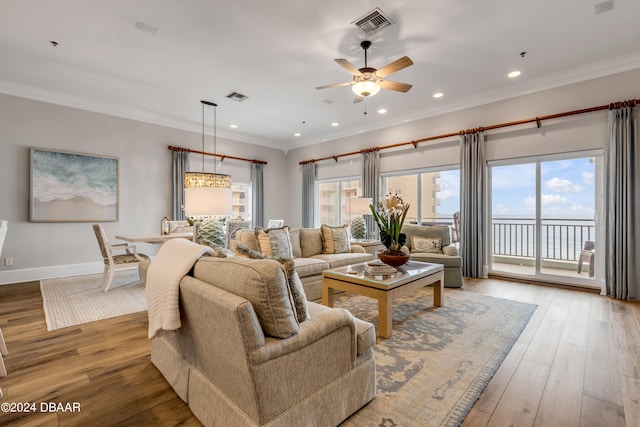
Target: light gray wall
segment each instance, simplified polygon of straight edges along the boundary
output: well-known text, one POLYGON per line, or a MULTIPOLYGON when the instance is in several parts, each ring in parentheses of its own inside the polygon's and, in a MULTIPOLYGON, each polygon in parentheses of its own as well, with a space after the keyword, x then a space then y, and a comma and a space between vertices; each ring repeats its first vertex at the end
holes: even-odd
MULTIPOLYGON (((171 145, 201 150, 201 134, 194 133, 36 101, 0 94, 0 218, 10 221, 0 267, 0 284, 17 282, 64 275, 102 271, 102 263, 95 237, 90 223, 29 223, 30 147, 34 147, 118 157, 120 170, 119 221, 102 223, 109 239, 113 239, 116 234, 158 233, 162 216, 171 216, 171 152, 166 148, 171 145), (14 266, 4 266, 5 257, 13 258, 14 266)), ((268 161, 264 171, 265 188, 282 188, 286 177, 281 171, 287 166, 283 151, 218 138, 218 153, 268 161)), ((265 198, 265 219, 272 217, 283 218, 287 213, 287 200, 283 192, 275 191, 265 198)), ((250 162, 226 160, 218 168, 218 172, 231 174, 236 181, 250 182, 250 162)), ((155 245, 142 244, 138 250, 152 255, 158 250, 155 245)), ((191 156, 192 170, 201 170, 201 156, 191 156)), ((207 151, 212 151, 212 137, 206 137, 207 151)), ((212 171, 212 164, 209 156, 205 165, 206 171, 212 171)))
MULTIPOLYGON (((356 151, 366 148, 387 145, 455 132, 463 130, 587 108, 640 97, 640 69, 527 95, 426 119, 411 122, 390 128, 293 150, 287 154, 288 168, 288 182, 292 183, 290 206, 293 219, 290 224, 295 227, 301 225, 301 192, 302 173, 298 161, 307 160, 356 151)), ((607 110, 565 118, 544 121, 540 130, 533 124, 514 126, 486 132, 487 160, 492 160, 603 148, 607 140, 607 110)), ((423 143, 415 150, 412 146, 382 151, 380 163, 382 173, 438 166, 459 164, 459 137, 423 143)), ((361 175, 361 155, 343 157, 337 162, 330 160, 318 162, 318 179, 325 179, 361 175)))

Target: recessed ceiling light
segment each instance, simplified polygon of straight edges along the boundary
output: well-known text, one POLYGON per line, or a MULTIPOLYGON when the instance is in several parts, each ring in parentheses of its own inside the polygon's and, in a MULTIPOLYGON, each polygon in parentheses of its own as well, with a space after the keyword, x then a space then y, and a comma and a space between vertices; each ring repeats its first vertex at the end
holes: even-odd
POLYGON ((331 125, 332 126, 336 127, 337 126, 340 124, 336 122, 332 122, 331 125))
POLYGON ((517 77, 521 75, 521 72, 516 70, 511 72, 508 75, 509 78, 513 78, 517 77))
POLYGON ((298 137, 301 136, 301 133, 294 133, 294 136, 298 137))
POLYGON ((443 97, 443 93, 442 92, 438 92, 433 94, 433 98, 439 98, 443 97))
POLYGON ((236 128, 239 126, 235 124, 231 124, 230 127, 232 128, 236 128))
POLYGON ((387 113, 387 110, 384 108, 380 108, 378 111, 379 114, 383 114, 387 113))

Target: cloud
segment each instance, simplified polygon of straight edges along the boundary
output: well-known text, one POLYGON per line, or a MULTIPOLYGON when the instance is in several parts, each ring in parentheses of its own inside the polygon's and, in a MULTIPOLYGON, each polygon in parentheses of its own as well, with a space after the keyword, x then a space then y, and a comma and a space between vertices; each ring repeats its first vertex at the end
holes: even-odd
MULTIPOLYGON (((565 196, 557 195, 541 194, 541 202, 543 206, 547 206, 564 205, 568 203, 568 199, 565 196)), ((524 202, 525 206, 535 206, 536 200, 534 197, 526 197, 523 202, 524 202)))
POLYGON ((584 191, 583 187, 577 185, 566 179, 564 179, 555 177, 545 182, 545 188, 554 192, 559 193, 575 193, 584 191))
POLYGON ((590 172, 582 172, 582 179, 584 184, 587 185, 593 185, 594 183, 594 173, 590 172))

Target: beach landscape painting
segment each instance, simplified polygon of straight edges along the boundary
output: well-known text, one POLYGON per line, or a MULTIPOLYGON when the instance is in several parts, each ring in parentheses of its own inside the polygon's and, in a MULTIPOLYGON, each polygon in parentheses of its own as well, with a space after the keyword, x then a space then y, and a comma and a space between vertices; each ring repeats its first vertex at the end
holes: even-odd
POLYGON ((59 151, 31 148, 31 176, 30 221, 35 222, 105 222, 118 220, 118 158, 59 151))

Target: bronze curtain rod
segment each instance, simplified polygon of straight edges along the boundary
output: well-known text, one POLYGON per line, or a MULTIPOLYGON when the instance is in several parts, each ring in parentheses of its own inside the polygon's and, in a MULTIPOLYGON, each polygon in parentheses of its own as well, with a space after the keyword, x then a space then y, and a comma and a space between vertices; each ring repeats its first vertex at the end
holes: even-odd
POLYGON ((219 157, 223 162, 225 158, 237 160, 245 161, 257 164, 262 164, 266 165, 268 163, 265 161, 253 159, 250 159, 228 155, 225 155, 214 153, 205 152, 186 148, 172 146, 168 146, 168 149, 172 151, 186 152, 211 156, 219 157))
POLYGON ((542 120, 547 120, 587 113, 604 110, 621 108, 629 106, 637 106, 639 100, 633 99, 626 101, 618 102, 600 106, 577 110, 543 116, 499 124, 455 132, 409 141, 382 146, 369 148, 331 156, 301 161, 298 163, 301 165, 332 159, 337 162, 339 158, 373 151, 377 151, 409 145, 413 145, 416 149, 419 143, 424 142, 478 132, 496 129, 535 122, 540 129, 542 120))

